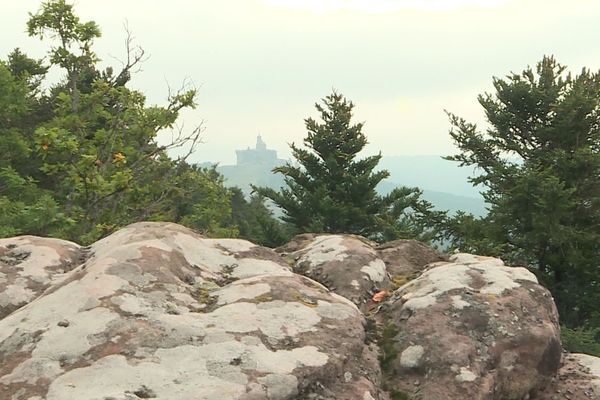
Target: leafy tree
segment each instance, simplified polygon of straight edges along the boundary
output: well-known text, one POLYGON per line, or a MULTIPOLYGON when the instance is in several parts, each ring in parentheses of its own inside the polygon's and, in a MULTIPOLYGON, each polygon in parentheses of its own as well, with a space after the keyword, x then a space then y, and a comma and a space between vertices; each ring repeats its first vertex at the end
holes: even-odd
POLYGON ((316 108, 320 114, 322 123, 308 117, 305 121, 308 134, 304 141, 306 149, 291 145, 292 152, 299 165, 288 164, 275 168, 274 172, 283 174, 287 187, 278 192, 270 188, 253 188, 257 193, 273 201, 284 213, 283 220, 290 223, 301 232, 354 233, 378 240, 384 240, 404 236, 417 237, 421 236, 428 237, 435 234, 426 224, 429 219, 442 216, 431 211, 432 206, 419 198, 420 192, 416 189, 398 188, 385 196, 379 196, 374 188, 390 174, 386 170, 374 171, 382 155, 357 159, 358 154, 367 144, 366 136, 362 133, 363 123, 351 124, 353 104, 342 95, 335 92, 323 99, 323 104, 316 104, 316 108))
POLYGON ((30 14, 30 18, 27 24, 27 30, 30 36, 37 36, 42 39, 47 35, 58 41, 58 45, 50 49, 50 60, 51 64, 59 66, 67 71, 67 85, 69 90, 72 112, 77 112, 79 105, 79 92, 78 85, 82 75, 87 69, 91 69, 95 63, 99 60, 97 56, 91 49, 94 39, 101 36, 100 30, 96 23, 92 21, 82 23, 73 11, 73 5, 68 4, 63 0, 55 0, 42 3, 41 10, 36 14, 30 14))
POLYGON ((63 233, 63 227, 68 226, 70 222, 63 213, 50 192, 40 189, 29 175, 34 170, 35 162, 31 160, 32 152, 31 148, 33 128, 30 123, 30 114, 36 107, 35 93, 39 84, 39 77, 44 75, 46 71, 37 61, 28 58, 17 50, 10 55, 7 63, 0 62, 0 152, 1 156, 0 161, 0 237, 11 236, 23 233, 59 235, 63 233))
POLYGON ((182 162, 177 168, 176 183, 177 188, 173 198, 173 206, 174 215, 168 217, 167 219, 195 229, 208 236, 215 237, 237 237, 240 231, 232 214, 232 193, 223 184, 225 178, 217 172, 215 167, 211 168, 202 168, 182 162))
POLYGON ((471 179, 473 183, 483 185, 485 199, 489 205, 489 214, 480 220, 460 215, 449 223, 450 237, 461 250, 482 252, 500 256, 511 262, 530 267, 553 292, 563 321, 569 326, 600 325, 600 184, 600 75, 585 69, 578 75, 572 75, 552 57, 545 57, 534 69, 528 68, 519 74, 512 73, 503 79, 494 78, 495 93, 479 96, 479 101, 485 111, 489 127, 483 133, 477 126, 449 113, 453 127, 451 135, 462 153, 448 158, 478 168, 480 174, 471 179))
MULTIPOLYGON (((96 70, 98 58, 92 50, 93 40, 100 36, 100 31, 94 22, 82 22, 73 13, 72 5, 66 4, 64 0, 44 2, 41 10, 30 18, 28 25, 29 34, 43 38, 47 36, 59 43, 50 50, 50 62, 66 71, 67 81, 54 89, 53 117, 38 126, 34 134, 35 150, 42 161, 40 170, 46 176, 39 182, 43 187, 52 189, 58 201, 64 204, 65 214, 78 222, 70 235, 87 241, 92 241, 122 225, 142 219, 158 219, 168 214, 171 194, 174 190, 176 160, 171 160, 165 152, 168 148, 197 140, 197 131, 166 146, 159 145, 155 138, 161 130, 173 128, 181 108, 194 107, 195 90, 178 92, 170 96, 166 107, 146 106, 144 94, 125 87, 123 79, 114 78, 110 69, 103 72, 96 70)), ((142 60, 142 55, 127 48, 128 60, 119 76, 126 76, 134 65, 142 60)))
POLYGON ((167 220, 181 222, 211 235, 236 235, 236 229, 231 224, 230 196, 215 174, 190 168, 184 161, 199 141, 200 127, 186 134, 175 126, 181 109, 195 107, 195 90, 182 89, 169 94, 166 106, 148 106, 142 92, 127 87, 132 73, 144 59, 144 51, 132 45, 130 34, 127 39, 127 56, 118 74, 111 67, 100 71, 97 66, 99 58, 93 51, 94 40, 100 36, 100 30, 94 22, 83 22, 73 13, 73 6, 62 0, 52 0, 43 3, 38 13, 31 15, 27 27, 30 35, 51 40, 54 44, 50 49, 50 65, 65 70, 64 80, 46 90, 42 87, 48 66, 29 58, 18 49, 9 55, 7 62, 0 62, 0 150, 3 154, 0 165, 0 235, 31 234, 58 236, 84 243, 92 242, 126 224, 142 220, 167 220), (189 154, 172 160, 167 153, 168 149, 185 145, 189 147, 189 154), (169 129, 174 133, 172 142, 162 145, 157 140, 158 133, 169 129))

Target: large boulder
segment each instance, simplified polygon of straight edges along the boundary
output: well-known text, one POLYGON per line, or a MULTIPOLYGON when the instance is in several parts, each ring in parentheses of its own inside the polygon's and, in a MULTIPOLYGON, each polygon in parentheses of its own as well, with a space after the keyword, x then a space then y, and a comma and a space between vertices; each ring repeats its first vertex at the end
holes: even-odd
MULTIPOLYGON (((379 369, 376 354, 365 342, 364 318, 354 304, 310 279, 293 273, 282 259, 272 251, 242 240, 204 238, 179 225, 163 223, 142 223, 132 225, 94 244, 86 263, 62 269, 60 279, 47 278, 50 286, 23 299, 27 304, 0 320, 0 400, 54 400, 77 399, 128 400, 144 398, 173 399, 367 399, 387 399, 381 390, 379 369)), ((54 242, 56 254, 68 254, 78 248, 69 243, 54 242)), ((5 277, 20 272, 18 263, 13 270, 2 270, 5 277)), ((29 239, 31 254, 36 254, 36 239, 29 239)), ((39 261, 38 269, 45 270, 46 261, 39 261)))
POLYGON ((537 283, 535 276, 524 268, 505 267, 499 259, 463 254, 451 256, 449 263, 434 265, 419 277, 400 288, 378 314, 383 330, 381 335, 382 363, 387 383, 392 393, 412 399, 435 400, 459 399, 490 400, 527 399, 549 384, 560 364, 562 350, 559 334, 558 316, 551 294, 537 283))

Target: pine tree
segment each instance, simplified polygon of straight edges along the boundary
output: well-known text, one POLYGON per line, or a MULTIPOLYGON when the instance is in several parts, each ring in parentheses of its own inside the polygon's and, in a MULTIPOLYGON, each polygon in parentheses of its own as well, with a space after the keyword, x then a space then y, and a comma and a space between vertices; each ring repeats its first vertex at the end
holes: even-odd
POLYGON ((528 68, 520 74, 511 74, 504 79, 494 79, 495 94, 480 95, 479 100, 485 111, 490 128, 481 133, 475 125, 450 114, 453 129, 451 134, 462 153, 449 159, 478 168, 480 174, 472 179, 473 183, 485 185, 484 197, 490 206, 489 215, 479 221, 461 214, 452 222, 450 228, 452 238, 461 250, 498 255, 508 261, 530 267, 553 292, 563 322, 571 326, 600 325, 600 180, 600 74, 585 69, 574 77, 552 57, 545 57, 534 69, 528 68))
POLYGON ((270 247, 275 247, 280 246, 288 242, 293 234, 290 230, 288 225, 282 222, 274 216, 272 210, 267 207, 264 198, 258 194, 254 194, 247 200, 242 190, 237 187, 229 188, 231 195, 232 218, 234 223, 239 228, 239 237, 260 245, 270 247))
POLYGON ((377 195, 376 186, 390 174, 385 170, 374 171, 381 158, 381 154, 358 159, 358 155, 369 142, 362 131, 363 123, 351 123, 354 104, 339 93, 334 92, 322 100, 322 104, 317 103, 316 108, 320 115, 322 122, 309 118, 304 121, 308 132, 304 142, 306 149, 291 144, 292 154, 299 165, 288 163, 273 170, 284 175, 286 186, 279 191, 268 188, 253 188, 257 193, 273 201, 284 213, 283 220, 292 224, 301 232, 352 233, 378 240, 386 240, 400 237, 429 237, 435 232, 426 226, 430 218, 441 215, 431 211, 432 206, 419 198, 420 190, 412 188, 398 188, 385 196, 377 195))

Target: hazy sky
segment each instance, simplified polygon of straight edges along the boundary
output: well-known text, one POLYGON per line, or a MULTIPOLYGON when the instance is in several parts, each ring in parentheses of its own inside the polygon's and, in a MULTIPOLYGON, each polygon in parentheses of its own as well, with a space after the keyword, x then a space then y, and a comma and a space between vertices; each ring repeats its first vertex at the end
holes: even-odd
MULTIPOLYGON (((96 51, 106 64, 119 65, 112 57, 121 57, 125 51, 123 21, 127 21, 138 42, 151 56, 133 82, 133 86, 146 93, 151 103, 164 103, 168 83, 175 87, 188 78, 199 88, 199 108, 182 116, 187 127, 205 120, 204 142, 194 156, 194 161, 220 161, 226 165, 235 161, 233 149, 253 146, 258 133, 283 157, 289 157, 288 142, 300 142, 305 135, 303 119, 315 115, 314 103, 334 88, 356 102, 356 121, 366 121, 365 130, 370 142, 368 152, 382 151, 384 155, 421 154, 450 154, 455 150, 448 134, 449 125, 443 110, 447 109, 475 122, 483 119, 476 95, 491 90, 491 78, 535 64, 545 54, 553 54, 575 73, 585 66, 600 70, 600 0, 183 0, 76 0, 76 12, 85 20, 95 20, 104 34, 97 42, 96 51)), ((1 0, 0 57, 4 58, 15 46, 40 58, 47 48, 36 39, 28 38, 24 32, 29 11, 37 11, 40 0, 1 0)))

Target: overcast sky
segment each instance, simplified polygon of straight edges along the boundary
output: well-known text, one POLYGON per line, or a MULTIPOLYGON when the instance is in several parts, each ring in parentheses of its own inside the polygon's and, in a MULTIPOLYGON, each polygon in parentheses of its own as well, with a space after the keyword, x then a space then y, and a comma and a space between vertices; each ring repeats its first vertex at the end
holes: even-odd
MULTIPOLYGON (((171 0, 76 0, 76 11, 84 21, 95 20, 104 34, 97 42, 96 51, 106 64, 119 65, 112 57, 121 57, 125 51, 123 21, 127 21, 138 42, 151 56, 133 82, 134 87, 146 93, 150 103, 164 103, 168 84, 175 87, 188 78, 199 88, 199 108, 182 116, 187 127, 205 121, 204 143, 193 157, 194 161, 221 161, 224 165, 236 161, 233 149, 253 146, 257 133, 284 158, 289 157, 288 142, 301 142, 305 134, 303 119, 315 115, 314 103, 335 88, 356 103, 355 119, 366 122, 364 130, 370 142, 368 153, 380 151, 385 155, 446 155, 456 152, 448 134, 449 124, 443 110, 447 109, 475 122, 484 119, 475 96, 491 89, 492 76, 502 76, 536 63, 545 54, 552 54, 576 73, 584 66, 600 70, 600 0, 171 0)), ((28 14, 39 9, 40 0, 1 0, 1 20, 0 58, 4 58, 16 46, 33 56, 42 57, 48 47, 24 33, 28 14)))

